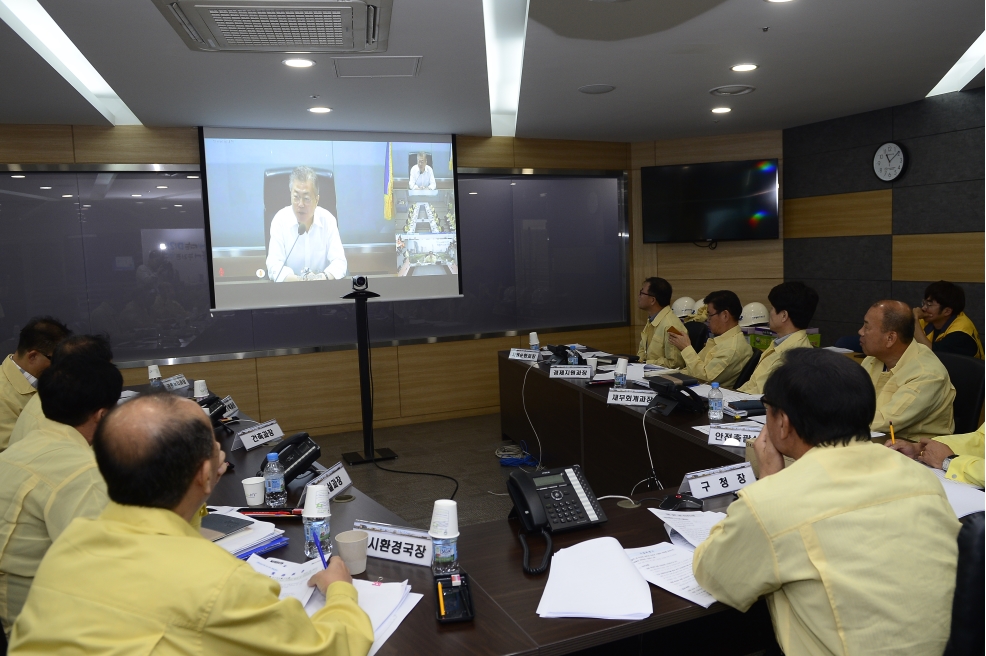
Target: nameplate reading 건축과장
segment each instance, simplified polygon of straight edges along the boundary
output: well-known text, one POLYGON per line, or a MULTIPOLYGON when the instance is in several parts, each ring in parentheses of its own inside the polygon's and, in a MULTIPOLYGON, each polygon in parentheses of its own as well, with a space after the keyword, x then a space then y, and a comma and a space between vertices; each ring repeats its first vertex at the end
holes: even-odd
POLYGON ((247 451, 264 444, 284 436, 283 430, 279 426, 276 420, 273 419, 253 427, 245 429, 237 434, 247 451))

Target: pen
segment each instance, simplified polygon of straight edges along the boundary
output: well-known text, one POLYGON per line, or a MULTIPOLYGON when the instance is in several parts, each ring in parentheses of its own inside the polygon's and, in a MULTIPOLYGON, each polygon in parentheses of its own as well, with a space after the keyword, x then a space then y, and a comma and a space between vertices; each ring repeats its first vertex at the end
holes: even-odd
POLYGON ((437 584, 438 596, 440 610, 440 614, 443 618, 445 615, 445 609, 443 595, 443 588, 440 580, 437 584))
POLYGON ((889 422, 889 426, 891 437, 891 441, 893 446, 895 443, 895 439, 893 426, 892 422, 889 422))
POLYGON ((323 565, 323 568, 327 568, 327 564, 317 532, 313 530, 312 533, 313 540, 317 550, 319 556, 323 565))

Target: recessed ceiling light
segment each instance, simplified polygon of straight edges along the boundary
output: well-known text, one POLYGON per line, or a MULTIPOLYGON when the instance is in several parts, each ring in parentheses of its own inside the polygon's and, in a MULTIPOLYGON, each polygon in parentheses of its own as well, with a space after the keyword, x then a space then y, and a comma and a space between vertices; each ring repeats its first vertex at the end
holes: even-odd
POLYGON ((512 182, 511 181, 510 186, 515 186, 516 184, 516 182, 512 182))
POLYGON ((186 175, 187 179, 197 179, 201 176, 197 175, 186 175))
POLYGON ((320 106, 315 106, 317 107, 312 107, 308 109, 309 112, 319 114, 325 114, 331 112, 331 108, 320 106))
POLYGON ((73 196, 70 194, 63 194, 62 197, 65 198, 70 198, 73 196))
POLYGON ((22 179, 26 177, 27 176, 21 175, 13 175, 10 177, 17 179, 22 179))
POLYGON ((283 60, 283 64, 289 67, 298 68, 306 68, 314 66, 315 62, 313 60, 298 58, 293 58, 289 59, 283 60))
POLYGON ((53 188, 50 186, 41 186, 40 189, 45 190, 50 190, 53 188))
POLYGON ((765 0, 765 2, 774 3, 783 3, 790 2, 793 0, 765 0))
POLYGON ((608 93, 614 90, 616 88, 612 85, 600 84, 590 84, 578 88, 578 91, 586 94, 595 95, 608 93))
POLYGON ((166 189, 169 187, 162 185, 160 185, 155 188, 159 189, 166 189))
POLYGON ((469 195, 476 195, 479 193, 477 192, 469 192, 469 195))
POLYGON ((138 198, 143 196, 140 194, 131 194, 131 197, 135 197, 138 198))
POLYGON ((731 109, 727 107, 719 107, 711 109, 712 113, 719 114, 723 114, 728 113, 732 110, 731 109))
POLYGON ((725 85, 708 90, 711 95, 722 97, 730 97, 744 95, 751 93, 755 91, 755 87, 747 85, 725 85))
POLYGON ((754 64, 739 64, 731 67, 731 70, 737 72, 747 72, 755 70, 759 67, 754 64))
POLYGON ((159 246, 159 250, 167 250, 167 247, 165 243, 160 243, 159 246))

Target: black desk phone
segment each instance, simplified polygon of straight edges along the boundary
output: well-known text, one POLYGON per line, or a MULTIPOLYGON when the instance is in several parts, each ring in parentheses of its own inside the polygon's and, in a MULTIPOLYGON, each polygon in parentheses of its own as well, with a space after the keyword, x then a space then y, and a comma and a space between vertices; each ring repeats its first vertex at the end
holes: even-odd
MULTIPOLYGON (((306 432, 300 432, 284 440, 271 449, 270 453, 278 453, 280 461, 285 470, 285 486, 305 473, 320 456, 321 452, 319 445, 312 440, 306 432)), ((266 465, 266 458, 262 463, 262 467, 257 476, 263 476, 263 469, 266 465)))
POLYGON ((512 515, 519 518, 525 530, 530 533, 540 532, 545 537, 547 544, 545 555, 540 567, 534 568, 529 567, 529 554, 525 534, 518 534, 524 550, 524 571, 531 574, 540 574, 547 570, 552 550, 552 543, 549 533, 576 529, 606 522, 607 518, 577 464, 572 466, 546 469, 531 473, 520 470, 511 471, 507 483, 507 490, 514 504, 512 515))

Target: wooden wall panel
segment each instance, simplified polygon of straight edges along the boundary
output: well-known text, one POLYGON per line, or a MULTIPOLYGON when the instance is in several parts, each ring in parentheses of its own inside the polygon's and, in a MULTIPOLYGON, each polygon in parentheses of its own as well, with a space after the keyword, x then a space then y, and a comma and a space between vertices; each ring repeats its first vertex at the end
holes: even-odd
POLYGON ((499 405, 499 399, 497 351, 521 346, 521 337, 499 338, 401 346, 397 347, 400 373, 400 415, 406 417, 475 408, 492 408, 499 405))
MULTIPOLYGON (((326 431, 318 429, 343 424, 358 424, 361 420, 360 391, 357 352, 353 350, 262 358, 257 359, 257 380, 259 388, 260 416, 264 421, 275 418, 285 431, 305 430, 313 434, 326 431)), ((374 416, 383 419, 392 419, 400 416, 398 384, 397 349, 393 347, 373 349, 372 355, 374 390, 374 416)))
POLYGON ((0 125, 0 163, 15 164, 42 163, 75 163, 72 134, 72 127, 65 125, 0 125))
POLYGON ((456 166, 472 168, 514 168, 514 139, 507 137, 477 137, 456 135, 456 153, 457 159, 456 166))
POLYGON ((514 139, 514 168, 614 170, 625 170, 629 168, 629 144, 620 142, 574 141, 538 139, 514 139))
POLYGON ((658 275, 667 279, 719 279, 740 276, 747 278, 783 278, 783 244, 781 240, 763 240, 759 241, 738 241, 720 242, 715 250, 696 246, 690 243, 657 244, 658 275))
POLYGON ((76 163, 150 163, 173 164, 199 164, 199 146, 196 128, 153 128, 142 126, 99 127, 95 126, 73 126, 76 163))
MULTIPOLYGON (((612 353, 635 353, 640 332, 629 326, 581 331, 573 331, 549 333, 538 333, 542 344, 566 344, 579 343, 597 349, 612 353)), ((521 337, 522 341, 526 343, 526 338, 521 337)))
POLYGON ((782 132, 778 130, 762 132, 667 140, 655 142, 655 165, 664 165, 727 161, 739 161, 753 159, 781 158, 783 150, 782 132))
POLYGON ((932 279, 942 279, 954 282, 984 282, 984 252, 986 245, 983 231, 972 233, 950 233, 907 235, 893 235, 892 279, 902 281, 922 281, 932 279))
POLYGON ((782 277, 772 279, 764 278, 728 278, 712 280, 685 280, 670 278, 668 279, 674 290, 674 298, 689 296, 696 300, 702 298, 711 291, 726 289, 735 292, 743 305, 756 301, 769 306, 767 296, 770 290, 775 286, 784 281, 782 277))
MULTIPOLYGON (((205 380, 210 390, 221 396, 231 395, 241 409, 251 417, 258 418, 260 414, 256 367, 256 359, 229 360, 205 363, 193 363, 177 365, 160 366, 161 376, 165 378, 181 373, 191 382, 199 378, 205 380)), ((120 370, 124 378, 124 385, 139 385, 148 383, 146 366, 120 370)))
POLYGON ((655 142, 651 141, 647 142, 634 142, 630 144, 630 169, 638 169, 644 166, 653 166, 655 162, 655 142))
POLYGON ((784 238, 833 237, 892 234, 892 189, 881 190, 792 199, 783 201, 784 217, 784 238))

